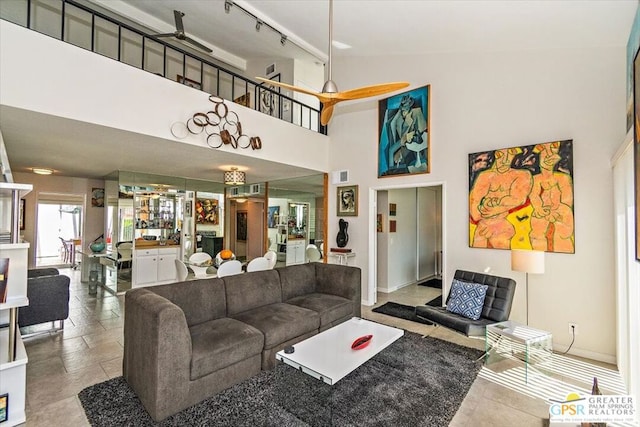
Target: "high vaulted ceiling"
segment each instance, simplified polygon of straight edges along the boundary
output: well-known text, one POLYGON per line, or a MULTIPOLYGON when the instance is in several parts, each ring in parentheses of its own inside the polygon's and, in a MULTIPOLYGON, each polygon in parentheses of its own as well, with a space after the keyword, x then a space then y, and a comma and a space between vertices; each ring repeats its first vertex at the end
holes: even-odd
MULTIPOLYGON (((637 0, 555 0, 551 1, 503 0, 488 1, 480 0, 334 0, 333 40, 352 45, 351 49, 333 51, 334 56, 369 56, 461 51, 493 51, 626 45, 637 4, 637 0)), ((174 31, 173 9, 185 12, 184 23, 186 33, 209 45, 246 59, 276 56, 310 59, 309 54, 287 42, 283 48, 278 34, 263 28, 257 32, 255 27, 256 20, 247 14, 243 9, 263 20, 324 62, 327 57, 329 29, 329 0, 234 0, 226 13, 224 0, 91 0, 114 10, 125 10, 130 18, 155 24, 158 31, 174 31)))
MULTIPOLYGON (((334 9, 334 40, 351 45, 350 49, 333 51, 334 57, 349 56, 386 56, 404 54, 422 54, 432 52, 517 50, 606 46, 625 46, 638 4, 637 0, 583 1, 574 0, 534 1, 499 1, 335 0, 334 9)), ((173 9, 186 13, 183 19, 186 34, 213 48, 217 58, 241 68, 243 61, 264 57, 285 57, 324 63, 327 58, 328 32, 328 0, 236 0, 229 5, 229 13, 225 13, 225 0, 83 0, 123 14, 156 32, 174 32, 173 9), (277 30, 262 27, 256 32, 256 19, 245 13, 242 8, 277 30), (287 41, 282 46, 280 34, 287 36, 287 41)), ((36 147, 55 147, 56 169, 60 175, 95 177, 104 171, 133 168, 144 171, 145 164, 131 164, 134 156, 123 156, 119 146, 111 150, 82 151, 83 162, 78 161, 77 147, 89 146, 81 141, 84 135, 90 134, 108 141, 118 140, 125 141, 140 135, 113 135, 114 129, 95 129, 91 133, 84 129, 85 124, 69 121, 48 123, 49 128, 37 129, 28 112, 4 107, 0 112, 0 123, 13 171, 18 171, 37 166, 47 167, 46 149, 36 147)), ((184 166, 172 156, 158 156, 153 170, 163 170, 166 175, 185 176, 184 166)), ((289 174, 286 168, 274 163, 263 165, 264 174, 259 180, 269 180, 302 175, 304 171, 294 170, 289 174)), ((193 147, 181 153, 183 158, 198 159, 201 148, 193 147)), ((188 177, 212 180, 220 179, 209 175, 188 177)), ((209 159, 208 170, 215 168, 209 159)), ((220 156, 223 162, 230 162, 225 156, 220 156)))

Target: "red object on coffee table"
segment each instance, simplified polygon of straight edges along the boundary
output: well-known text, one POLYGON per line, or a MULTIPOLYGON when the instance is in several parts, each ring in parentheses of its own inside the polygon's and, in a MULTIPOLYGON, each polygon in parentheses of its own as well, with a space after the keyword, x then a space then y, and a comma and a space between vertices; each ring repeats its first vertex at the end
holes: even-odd
POLYGON ((351 348, 355 350, 359 350, 364 348, 369 345, 373 336, 374 335, 366 335, 356 339, 352 344, 351 348))

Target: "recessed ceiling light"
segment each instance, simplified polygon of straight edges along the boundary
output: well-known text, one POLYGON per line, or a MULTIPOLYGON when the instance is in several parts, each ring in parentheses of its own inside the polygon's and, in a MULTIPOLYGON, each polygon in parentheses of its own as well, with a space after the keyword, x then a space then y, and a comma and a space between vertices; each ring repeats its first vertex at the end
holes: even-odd
POLYGON ((45 168, 32 168, 32 172, 36 174, 43 175, 51 175, 53 172, 53 170, 45 168))
POLYGON ((335 40, 332 41, 332 46, 338 49, 344 50, 352 48, 353 47, 349 45, 335 40))

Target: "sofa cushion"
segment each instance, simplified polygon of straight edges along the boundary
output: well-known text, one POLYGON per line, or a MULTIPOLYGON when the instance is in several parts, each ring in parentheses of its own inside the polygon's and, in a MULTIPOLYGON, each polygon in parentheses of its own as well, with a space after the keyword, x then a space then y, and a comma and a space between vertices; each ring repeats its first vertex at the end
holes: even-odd
POLYGON ((316 292, 316 282, 317 284, 315 263, 298 264, 284 268, 275 270, 279 272, 282 289, 282 301, 286 301, 292 298, 316 292))
POLYGON ((349 315, 353 315, 353 305, 351 300, 339 296, 324 294, 313 293, 307 295, 299 296, 286 301, 287 303, 315 311, 320 315, 320 330, 326 326, 349 315))
POLYGON ((187 325, 191 326, 212 320, 221 318, 226 316, 226 297, 224 287, 224 283, 222 279, 213 278, 211 279, 193 280, 171 284, 148 287, 155 293, 166 298, 182 309, 185 315, 187 321, 187 325))
POLYGON ((284 303, 275 303, 234 315, 233 318, 242 322, 250 325, 261 331, 265 335, 264 348, 269 349, 280 344, 312 331, 318 331, 320 324, 320 318, 319 314, 311 310, 293 305, 284 303))
POLYGON ((488 286, 475 283, 471 283, 453 279, 452 286, 447 303, 446 309, 453 313, 459 314, 474 320, 478 320, 481 315, 488 286))
POLYGON ((282 295, 279 274, 274 270, 266 270, 227 276, 222 279, 225 283, 227 302, 227 315, 230 316, 267 305, 282 302, 282 295))
POLYGON ((194 380, 253 356, 261 354, 264 342, 264 336, 260 331, 249 325, 230 318, 221 318, 196 325, 189 328, 192 343, 191 380, 194 380))

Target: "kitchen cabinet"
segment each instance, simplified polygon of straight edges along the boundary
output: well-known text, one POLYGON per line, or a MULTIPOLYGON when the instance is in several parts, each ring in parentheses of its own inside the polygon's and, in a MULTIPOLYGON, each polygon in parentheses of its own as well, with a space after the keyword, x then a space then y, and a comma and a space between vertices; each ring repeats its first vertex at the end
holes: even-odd
POLYGON ((177 281, 177 272, 175 264, 175 260, 179 258, 180 248, 176 246, 164 247, 137 249, 134 251, 133 264, 133 279, 132 287, 140 287, 158 284, 171 283, 177 281))

